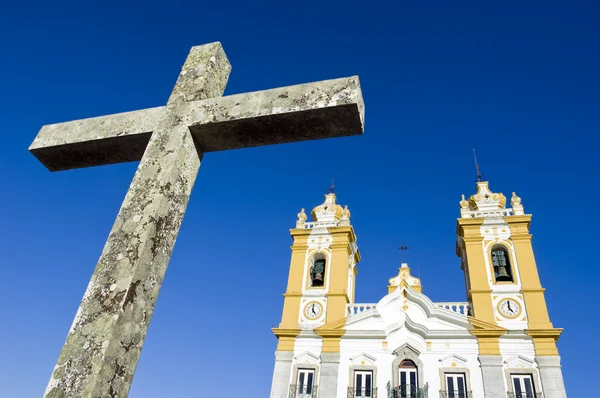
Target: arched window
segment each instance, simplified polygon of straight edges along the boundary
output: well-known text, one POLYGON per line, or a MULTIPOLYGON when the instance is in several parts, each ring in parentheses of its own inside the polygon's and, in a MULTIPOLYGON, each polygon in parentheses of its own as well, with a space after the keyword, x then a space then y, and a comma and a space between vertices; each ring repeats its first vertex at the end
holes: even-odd
POLYGON ((325 274, 326 268, 326 258, 325 254, 321 253, 316 253, 312 258, 312 264, 310 270, 310 286, 318 287, 324 285, 325 274))
POLYGON ((399 375, 398 380, 399 382, 398 391, 401 397, 411 397, 415 396, 418 392, 418 386, 417 367, 413 361, 405 359, 399 365, 398 369, 399 375))
POLYGON ((492 248, 491 255, 494 274, 496 282, 514 282, 511 264, 510 263, 508 250, 503 246, 497 245, 492 248))

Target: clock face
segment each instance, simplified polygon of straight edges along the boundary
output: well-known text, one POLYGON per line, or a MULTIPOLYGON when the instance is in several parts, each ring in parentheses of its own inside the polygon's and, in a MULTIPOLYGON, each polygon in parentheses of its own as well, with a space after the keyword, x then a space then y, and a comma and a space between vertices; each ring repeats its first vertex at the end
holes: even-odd
POLYGON ((514 318, 518 316, 521 312, 521 307, 519 303, 514 300, 510 299, 504 299, 499 303, 498 307, 499 311, 504 317, 509 318, 514 318))
POLYGON ((323 312, 323 308, 321 304, 317 302, 310 302, 305 306, 304 313, 306 317, 307 318, 313 320, 319 318, 323 312))

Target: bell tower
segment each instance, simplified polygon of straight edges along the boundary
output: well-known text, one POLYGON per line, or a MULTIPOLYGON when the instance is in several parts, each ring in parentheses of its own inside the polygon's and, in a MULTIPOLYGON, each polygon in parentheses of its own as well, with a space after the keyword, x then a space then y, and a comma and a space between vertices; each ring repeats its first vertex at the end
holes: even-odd
POLYGON ((360 256, 353 227, 350 223, 350 212, 347 206, 343 207, 336 203, 336 194, 331 190, 325 196, 324 202, 313 209, 311 213, 313 221, 308 221, 304 208, 298 215, 295 228, 289 230, 293 240, 287 288, 285 293, 281 322, 278 327, 272 329, 278 340, 271 397, 281 397, 288 396, 288 390, 299 377, 294 363, 294 352, 309 345, 319 347, 321 354, 310 376, 319 387, 320 395, 329 391, 335 395, 337 386, 337 367, 339 363, 339 354, 341 333, 339 329, 329 329, 327 325, 339 322, 345 322, 347 304, 354 303, 354 290, 358 264, 360 256))
MULTIPOLYGON (((456 251, 461 260, 461 267, 464 272, 468 300, 471 304, 473 317, 489 324, 495 324, 504 329, 525 331, 533 340, 537 356, 558 356, 556 342, 562 330, 554 328, 550 320, 539 276, 531 242, 530 226, 531 214, 525 214, 521 199, 513 191, 510 203, 511 207, 506 207, 506 197, 501 193, 495 193, 490 190, 487 181, 478 181, 477 192, 466 201, 464 194, 460 203, 461 216, 457 221, 457 236, 456 251)), ((497 350, 490 346, 492 353, 497 350)))

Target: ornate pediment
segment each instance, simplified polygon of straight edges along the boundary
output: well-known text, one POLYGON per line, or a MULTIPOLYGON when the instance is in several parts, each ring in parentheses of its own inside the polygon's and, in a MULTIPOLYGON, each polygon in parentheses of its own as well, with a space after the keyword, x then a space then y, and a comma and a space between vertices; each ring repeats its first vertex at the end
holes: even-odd
POLYGON ((441 367, 467 367, 466 365, 467 359, 458 355, 454 354, 452 354, 447 356, 440 359, 439 362, 441 363, 441 367))
MULTIPOLYGON (((464 314, 441 308, 435 304, 425 295, 416 291, 403 282, 397 289, 383 298, 376 304, 348 304, 347 318, 327 324, 322 327, 327 329, 342 328, 346 330, 346 334, 353 334, 363 333, 387 335, 403 329, 427 339, 431 336, 462 336, 469 338, 470 330, 475 328, 470 322, 469 317, 464 314)), ((484 323, 478 322, 479 327, 483 327, 484 323)), ((506 331, 500 327, 501 335, 506 331)), ((499 329, 494 325, 494 331, 499 329)), ((320 334, 320 328, 315 331, 320 334)))
POLYGON ((319 363, 319 356, 310 352, 306 351, 301 353, 294 356, 294 360, 298 363, 302 363, 317 364, 319 363))
POLYGON ((508 368, 517 369, 517 368, 530 369, 535 367, 535 362, 533 358, 529 358, 521 355, 516 355, 506 359, 504 362, 508 368))
POLYGON ((393 355, 397 356, 402 359, 409 359, 416 363, 420 360, 419 359, 420 352, 418 349, 407 343, 393 351, 393 355))
POLYGON ((362 352, 362 353, 350 357, 350 361, 351 360, 353 365, 372 365, 376 362, 376 358, 366 353, 362 352))

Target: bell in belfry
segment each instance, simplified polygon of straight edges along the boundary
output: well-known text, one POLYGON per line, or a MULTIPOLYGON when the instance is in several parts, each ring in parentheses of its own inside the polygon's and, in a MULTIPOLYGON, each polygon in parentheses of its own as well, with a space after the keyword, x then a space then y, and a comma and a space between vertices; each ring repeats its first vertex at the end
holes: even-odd
POLYGON ((323 278, 325 267, 325 259, 319 259, 317 260, 316 260, 311 270, 311 274, 312 286, 323 286, 324 282, 324 278, 323 278))
POLYGON ((498 267, 497 272, 496 280, 499 281, 511 281, 512 279, 508 273, 506 271, 506 267, 498 267))
POLYGON ((509 272, 509 267, 506 252, 501 249, 497 249, 492 251, 492 261, 494 269, 496 272, 496 282, 512 282, 512 278, 509 272))

